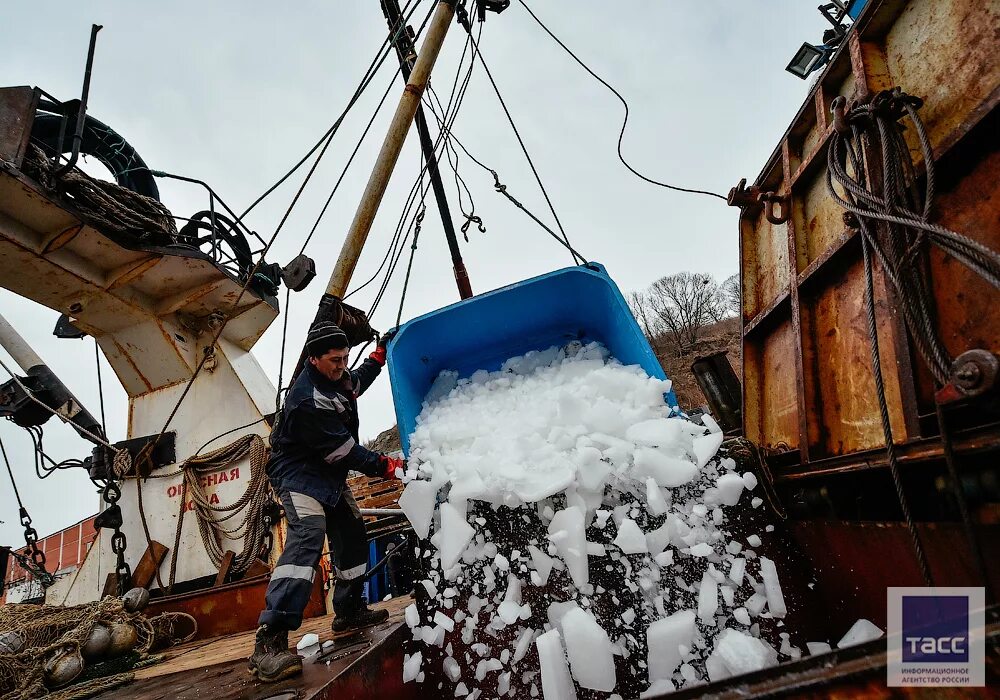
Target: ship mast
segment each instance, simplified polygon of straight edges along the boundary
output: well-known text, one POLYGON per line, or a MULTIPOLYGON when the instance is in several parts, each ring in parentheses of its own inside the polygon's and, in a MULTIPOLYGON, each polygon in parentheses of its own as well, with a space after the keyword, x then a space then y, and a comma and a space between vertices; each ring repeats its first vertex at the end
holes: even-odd
MULTIPOLYGON (((415 121, 424 158, 427 164, 427 170, 441 218, 452 262, 455 279, 461 300, 469 298, 473 295, 467 270, 463 261, 440 172, 433 142, 422 105, 418 105, 415 116, 415 121)), ((410 57, 412 46, 409 29, 399 26, 397 34, 398 39, 394 42, 404 80, 409 80, 411 73, 410 57)), ((398 0, 381 0, 382 8, 391 31, 402 22, 402 14, 398 0)))

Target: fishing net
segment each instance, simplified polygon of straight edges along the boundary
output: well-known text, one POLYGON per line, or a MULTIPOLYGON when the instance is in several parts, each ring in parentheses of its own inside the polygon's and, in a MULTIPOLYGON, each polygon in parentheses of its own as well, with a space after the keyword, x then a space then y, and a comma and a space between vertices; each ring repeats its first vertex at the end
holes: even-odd
POLYGON ((128 612, 120 598, 107 597, 100 601, 68 607, 26 604, 11 604, 0 607, 0 700, 23 700, 45 696, 61 684, 65 685, 68 677, 77 678, 67 670, 75 664, 83 665, 81 649, 98 624, 111 631, 112 640, 118 631, 131 638, 134 629, 134 643, 129 644, 128 654, 87 668, 79 677, 87 681, 64 688, 50 697, 63 700, 83 698, 126 683, 133 678, 129 672, 138 666, 158 661, 147 653, 155 646, 161 647, 189 640, 197 629, 192 617, 181 614, 169 613, 149 618, 138 612, 128 612), (179 614, 188 619, 183 635, 175 633, 179 614), (102 677, 92 678, 99 669, 104 666, 102 677))

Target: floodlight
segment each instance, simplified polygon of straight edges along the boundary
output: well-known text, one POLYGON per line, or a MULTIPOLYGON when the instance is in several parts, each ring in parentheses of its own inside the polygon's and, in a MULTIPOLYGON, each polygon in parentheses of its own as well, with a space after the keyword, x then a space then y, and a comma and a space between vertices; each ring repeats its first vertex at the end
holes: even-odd
POLYGON ((817 46, 807 43, 803 43, 794 56, 788 65, 785 70, 804 80, 811 73, 822 65, 825 61, 826 51, 824 46, 817 46))

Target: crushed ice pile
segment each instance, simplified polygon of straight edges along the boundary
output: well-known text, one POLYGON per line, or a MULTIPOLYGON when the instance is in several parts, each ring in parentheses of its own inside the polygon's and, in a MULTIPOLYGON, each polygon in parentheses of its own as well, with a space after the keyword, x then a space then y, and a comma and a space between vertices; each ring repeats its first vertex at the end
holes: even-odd
MULTIPOLYGON (((407 485, 399 502, 420 538, 431 544, 420 552, 429 577, 418 585, 417 602, 405 611, 415 644, 404 660, 403 681, 434 681, 440 697, 540 697, 550 700, 590 697, 628 698, 655 694, 760 669, 802 654, 783 631, 770 643, 763 638, 758 620, 785 617, 787 608, 775 563, 753 551, 762 544, 757 533, 739 541, 727 529, 727 508, 760 506, 754 474, 737 472, 734 459, 716 456, 724 436, 708 416, 705 426, 671 415, 663 397, 671 382, 648 377, 638 366, 621 366, 600 344, 574 344, 509 359, 498 372, 478 371, 466 380, 444 371, 431 388, 411 438, 407 485)), ((861 642, 882 632, 870 624, 859 632, 861 642)), ((810 651, 829 650, 828 644, 811 642, 810 651)))

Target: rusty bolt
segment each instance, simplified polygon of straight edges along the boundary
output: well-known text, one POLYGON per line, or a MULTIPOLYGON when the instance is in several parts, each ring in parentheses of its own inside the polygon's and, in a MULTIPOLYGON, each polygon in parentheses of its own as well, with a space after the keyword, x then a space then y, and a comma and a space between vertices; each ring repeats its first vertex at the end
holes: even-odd
POLYGON ((956 378, 961 380, 965 383, 975 383, 980 378, 981 374, 979 367, 975 364, 970 362, 962 366, 956 373, 956 378))
POLYGON ((955 361, 952 366, 952 382, 965 396, 974 396, 987 392, 995 386, 1000 372, 1000 360, 989 351, 981 349, 974 349, 962 353, 955 361))
POLYGON ((73 304, 69 307, 69 311, 74 314, 77 314, 83 311, 83 305, 78 302, 73 304))

